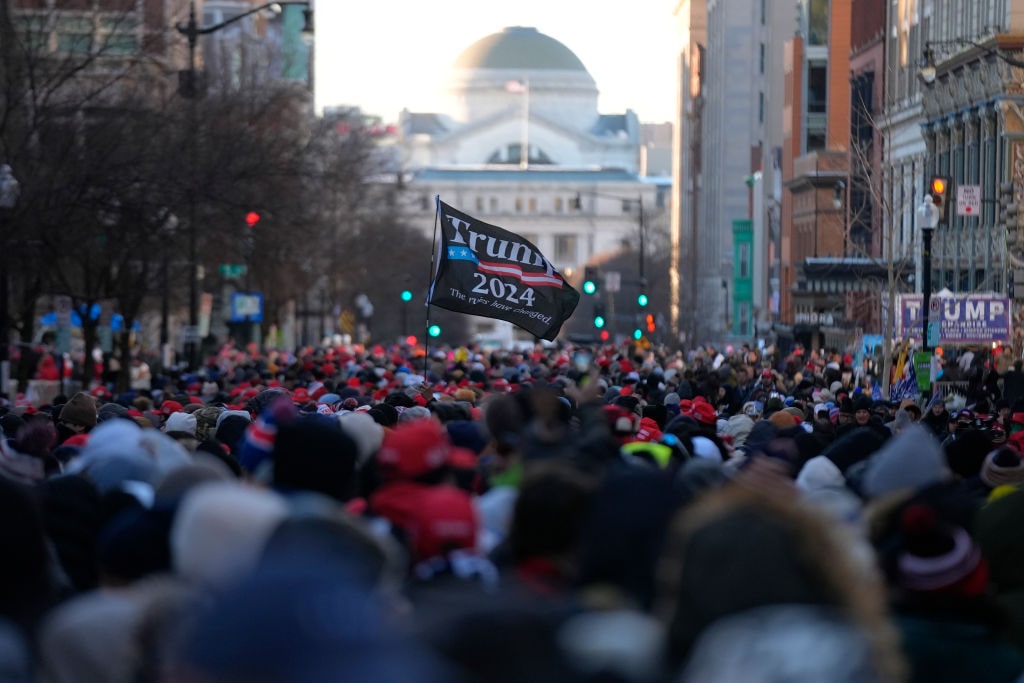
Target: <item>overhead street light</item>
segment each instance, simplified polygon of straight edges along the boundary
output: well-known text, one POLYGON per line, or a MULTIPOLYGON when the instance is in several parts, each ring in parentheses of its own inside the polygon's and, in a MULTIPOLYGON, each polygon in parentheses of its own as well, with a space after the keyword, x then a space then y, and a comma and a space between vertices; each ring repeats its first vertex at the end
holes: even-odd
MULTIPOLYGON (((285 0, 263 4, 218 23, 207 26, 200 26, 197 21, 195 0, 190 0, 188 22, 175 24, 175 29, 187 39, 189 51, 188 70, 179 74, 179 94, 184 98, 194 100, 203 94, 197 84, 196 49, 200 36, 215 33, 247 17, 266 10, 280 12, 284 6, 295 5, 304 7, 305 22, 302 30, 303 42, 310 45, 313 32, 313 0, 285 0)), ((197 162, 197 143, 195 131, 198 126, 196 109, 194 105, 191 109, 190 160, 192 176, 188 199, 189 211, 188 217, 189 299, 189 321, 190 335, 186 344, 185 354, 189 364, 194 367, 198 362, 196 354, 199 341, 195 338, 198 328, 198 291, 199 269, 197 249, 198 229, 196 223, 196 194, 195 181, 197 162)))
POLYGON ((919 228, 922 233, 922 293, 923 297, 922 308, 923 350, 928 351, 930 347, 928 337, 929 314, 931 294, 931 273, 932 269, 931 258, 931 249, 933 232, 938 224, 939 216, 939 210, 934 203, 931 194, 926 194, 922 203, 917 210, 919 228))

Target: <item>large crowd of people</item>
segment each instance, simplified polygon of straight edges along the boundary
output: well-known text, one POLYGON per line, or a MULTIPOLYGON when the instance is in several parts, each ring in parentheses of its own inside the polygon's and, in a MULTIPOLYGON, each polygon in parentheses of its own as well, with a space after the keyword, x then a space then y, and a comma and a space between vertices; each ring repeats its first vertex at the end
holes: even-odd
POLYGON ((964 392, 885 401, 848 355, 796 348, 785 357, 768 357, 755 348, 674 353, 623 346, 543 348, 522 351, 344 346, 259 354, 225 347, 195 372, 158 373, 124 394, 103 383, 40 404, 24 395, 5 397, 0 406, 0 680, 56 683, 143 683, 384 681, 702 683, 766 682, 913 683, 1024 681, 1024 376, 1017 366, 980 354, 963 369, 968 381, 964 392))

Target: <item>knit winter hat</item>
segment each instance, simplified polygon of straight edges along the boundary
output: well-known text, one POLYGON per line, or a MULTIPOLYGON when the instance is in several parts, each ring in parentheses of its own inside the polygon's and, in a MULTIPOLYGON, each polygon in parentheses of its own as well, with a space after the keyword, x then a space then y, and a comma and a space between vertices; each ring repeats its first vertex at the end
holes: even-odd
POLYGON ((925 427, 913 425, 892 438, 868 461, 863 481, 863 493, 869 498, 874 498, 904 489, 918 489, 949 478, 950 474, 941 448, 935 439, 925 427))
POLYGON ((128 417, 128 408, 120 404, 111 402, 110 403, 106 403, 99 407, 97 418, 97 422, 101 423, 107 420, 117 417, 128 417))
POLYGON ((361 467, 377 452, 381 445, 384 437, 384 428, 373 419, 367 412, 342 412, 335 415, 341 427, 352 440, 356 443, 358 455, 358 466, 361 467))
POLYGON ((1024 462, 1016 451, 1009 447, 1002 447, 990 452, 985 459, 980 474, 980 479, 988 486, 994 488, 1001 485, 1012 485, 1017 486, 1024 483, 1024 462))
POLYGON ((242 486, 236 483, 214 482, 199 485, 186 494, 175 516, 170 536, 170 542, 173 564, 178 576, 203 586, 226 586, 245 574, 258 561, 266 541, 274 529, 289 514, 286 502, 278 495, 266 490, 242 486))
POLYGON ((214 436, 216 429, 218 416, 225 412, 223 408, 216 406, 204 406, 192 413, 197 421, 196 430, 197 437, 204 439, 214 436))
POLYGON ((934 509, 927 505, 918 503, 910 506, 902 513, 901 524, 904 540, 904 548, 898 559, 898 582, 904 589, 916 593, 942 593, 974 597, 981 594, 987 586, 989 573, 987 563, 965 529, 943 524, 934 509))
POLYGON ((768 420, 771 423, 781 430, 789 429, 797 425, 796 420, 792 414, 784 410, 779 410, 771 415, 768 420))
POLYGON ((194 437, 196 436, 197 422, 195 415, 183 412, 177 412, 170 415, 164 425, 164 431, 169 434, 174 433, 179 433, 194 437))
POLYGON ((340 502, 346 502, 354 496, 358 448, 335 418, 316 415, 281 422, 278 426, 271 456, 273 485, 281 491, 312 491, 326 495, 340 502))
POLYGON ((70 424, 90 428, 94 427, 97 422, 97 409, 95 399, 87 393, 78 392, 65 404, 61 410, 58 420, 70 424))

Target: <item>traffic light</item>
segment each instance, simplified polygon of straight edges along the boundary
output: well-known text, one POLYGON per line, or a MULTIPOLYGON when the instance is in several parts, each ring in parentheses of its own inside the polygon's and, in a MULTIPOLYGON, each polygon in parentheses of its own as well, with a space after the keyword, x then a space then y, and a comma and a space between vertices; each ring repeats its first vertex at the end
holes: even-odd
POLYGON ((948 225, 949 207, 949 203, 948 199, 951 186, 951 178, 944 176, 932 176, 929 185, 929 192, 932 197, 934 206, 939 210, 939 223, 948 225))
POLYGON ((640 307, 643 308, 647 306, 649 302, 648 296, 644 293, 640 293, 637 298, 637 302, 640 307))
POLYGON ((598 291, 598 275, 597 268, 590 266, 585 266, 584 271, 584 277, 582 287, 583 292, 588 295, 595 295, 598 291))
POLYGON ((249 211, 245 217, 245 221, 248 227, 253 228, 259 222, 261 218, 260 214, 254 211, 249 211))
POLYGON ((606 323, 605 316, 605 308, 603 304, 594 304, 593 321, 594 327, 599 329, 604 328, 606 323))
POLYGON ((634 339, 639 341, 643 336, 643 332, 640 328, 636 328, 633 333, 633 335, 634 339))
POLYGON ((656 324, 654 316, 651 314, 646 314, 646 328, 649 333, 652 333, 656 331, 656 324))
POLYGON ((403 290, 400 295, 403 302, 407 302, 411 301, 413 296, 411 290, 403 290))
POLYGON ((429 336, 435 338, 441 335, 441 327, 436 324, 429 326, 428 330, 429 336))

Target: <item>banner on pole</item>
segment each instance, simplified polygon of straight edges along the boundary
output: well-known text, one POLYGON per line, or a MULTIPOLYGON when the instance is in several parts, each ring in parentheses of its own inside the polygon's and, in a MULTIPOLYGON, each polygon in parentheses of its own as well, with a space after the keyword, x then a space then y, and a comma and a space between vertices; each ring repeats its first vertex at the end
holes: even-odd
MULTIPOLYGON (((983 344, 995 342, 1008 342, 1011 338, 1011 308, 1009 299, 997 295, 957 294, 945 296, 933 294, 930 303, 939 302, 939 344, 983 344)), ((912 337, 920 340, 923 334, 922 295, 901 295, 899 307, 899 333, 904 338, 912 337)))

